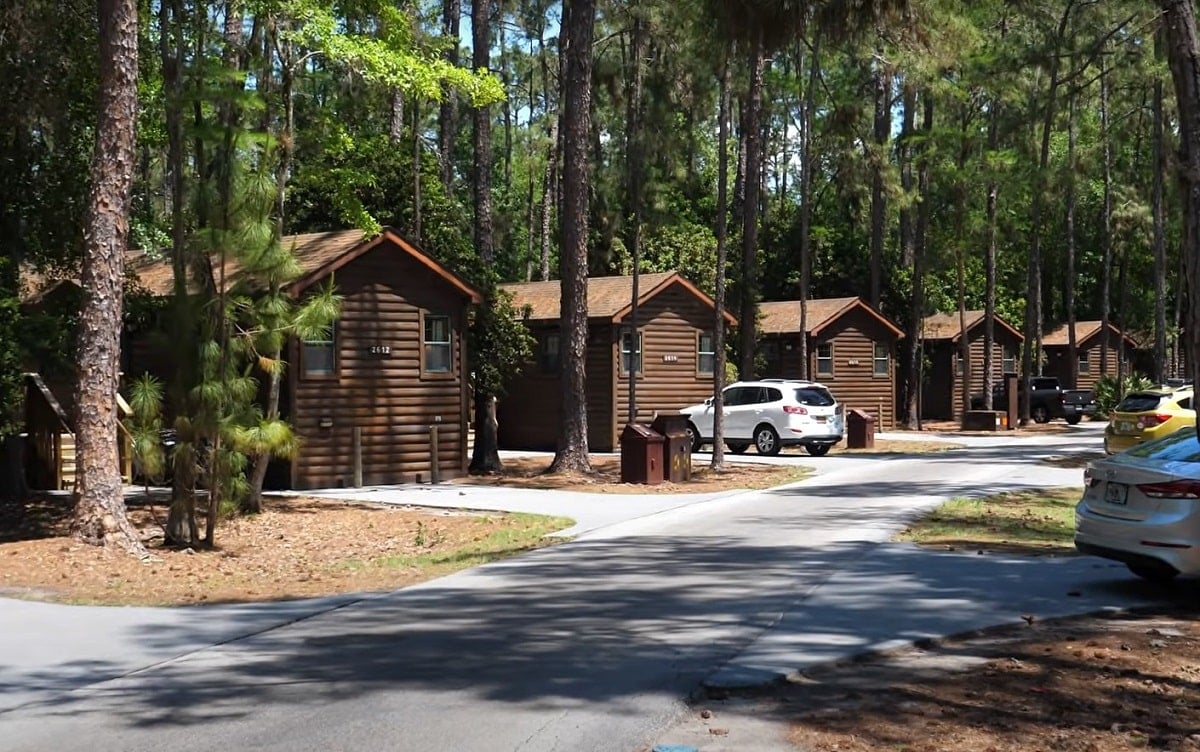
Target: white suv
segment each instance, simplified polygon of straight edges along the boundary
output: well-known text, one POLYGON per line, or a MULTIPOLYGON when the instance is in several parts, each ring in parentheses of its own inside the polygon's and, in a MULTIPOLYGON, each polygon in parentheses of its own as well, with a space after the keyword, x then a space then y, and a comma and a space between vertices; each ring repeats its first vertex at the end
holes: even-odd
MULTIPOLYGON (((731 452, 742 453, 753 443, 760 455, 775 455, 785 446, 802 445, 813 456, 824 456, 831 447, 843 439, 844 431, 843 407, 824 384, 808 381, 784 379, 765 379, 756 381, 737 382, 723 389, 724 407, 724 440, 731 452)), ((693 451, 713 442, 713 401, 710 397, 704 403, 684 408, 680 412, 689 416, 688 429, 693 451)))

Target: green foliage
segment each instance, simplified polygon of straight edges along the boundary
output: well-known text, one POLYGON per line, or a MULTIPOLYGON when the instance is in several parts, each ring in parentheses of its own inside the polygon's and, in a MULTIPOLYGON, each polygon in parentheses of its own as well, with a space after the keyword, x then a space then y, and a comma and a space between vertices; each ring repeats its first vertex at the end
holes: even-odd
POLYGON ((1122 377, 1119 381, 1116 377, 1106 375, 1101 377, 1093 387, 1093 392, 1097 405, 1097 411, 1099 415, 1106 416, 1110 414, 1125 395, 1131 392, 1153 388, 1154 384, 1146 377, 1139 374, 1131 374, 1122 377))
POLYGON ((131 436, 135 475, 143 478, 147 485, 160 483, 164 477, 168 459, 162 442, 163 420, 163 402, 164 396, 162 383, 151 375, 145 374, 133 381, 130 387, 129 407, 131 412, 123 422, 131 436))
POLYGON ((506 385, 519 374, 520 368, 532 358, 536 342, 514 308, 511 295, 492 286, 485 296, 484 304, 475 309, 469 332, 472 373, 475 390, 481 394, 500 397, 504 394, 506 385))
POLYGON ((23 415, 21 411, 24 403, 23 384, 21 364, 21 354, 18 344, 17 332, 22 323, 17 300, 11 297, 0 297, 0 440, 20 432, 23 425, 23 415))

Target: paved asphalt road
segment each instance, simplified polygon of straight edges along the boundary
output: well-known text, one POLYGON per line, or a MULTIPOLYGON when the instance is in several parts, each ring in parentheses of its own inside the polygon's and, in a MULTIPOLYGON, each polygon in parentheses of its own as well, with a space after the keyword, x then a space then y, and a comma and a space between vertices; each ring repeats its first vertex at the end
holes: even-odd
MULTIPOLYGON (((1081 470, 1057 468, 1041 459, 1099 448, 1095 426, 1082 426, 1063 434, 983 440, 970 448, 921 457, 869 456, 783 459, 815 466, 822 472, 798 485, 768 491, 635 503, 586 494, 568 498, 581 521, 575 541, 382 596, 254 606, 174 609, 98 609, 0 600, 0 750, 273 750, 522 751, 634 750, 670 731, 688 696, 704 684, 733 685, 762 682, 809 664, 913 639, 1014 620, 1030 610, 1043 616, 1160 601, 1174 596, 1142 586, 1118 567, 1090 559, 1039 561, 922 552, 914 547, 884 543, 897 526, 946 497, 1024 487, 1078 484, 1081 470)), ((496 492, 377 491, 371 497, 427 504, 504 507, 496 492)), ((522 493, 507 498, 513 506, 561 512, 564 495, 522 493)))

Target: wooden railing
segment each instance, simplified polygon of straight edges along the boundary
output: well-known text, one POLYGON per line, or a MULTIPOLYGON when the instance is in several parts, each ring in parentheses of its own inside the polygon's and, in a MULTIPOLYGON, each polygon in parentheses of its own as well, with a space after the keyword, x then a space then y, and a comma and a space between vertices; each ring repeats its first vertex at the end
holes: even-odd
MULTIPOLYGON (((25 407, 27 436, 26 465, 27 480, 30 487, 45 490, 69 490, 74 487, 76 475, 76 459, 75 436, 70 420, 62 406, 39 374, 30 373, 26 375, 26 392, 25 407)), ((118 446, 123 479, 127 483, 132 483, 132 436, 122 420, 118 420, 118 446)), ((131 411, 127 403, 118 395, 117 402, 121 415, 127 417, 131 411)))
POLYGON ((34 488, 54 490, 63 490, 73 486, 75 472, 74 435, 67 415, 39 374, 29 372, 26 376, 25 408, 27 436, 27 473, 29 485, 34 488))

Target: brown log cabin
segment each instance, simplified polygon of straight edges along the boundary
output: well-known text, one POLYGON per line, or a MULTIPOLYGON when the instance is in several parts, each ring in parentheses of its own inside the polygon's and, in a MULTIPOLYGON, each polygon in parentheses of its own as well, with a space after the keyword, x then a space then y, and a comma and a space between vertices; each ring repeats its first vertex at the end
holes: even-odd
MULTIPOLYGON (((466 334, 470 306, 481 301, 480 293, 394 230, 388 229, 370 239, 359 230, 303 234, 282 238, 293 250, 301 274, 287 289, 297 299, 331 280, 342 299, 341 312, 327 340, 290 343, 286 359, 289 365, 282 387, 281 414, 300 438, 300 451, 292 461, 273 463, 266 484, 271 488, 305 489, 352 486, 356 481, 355 454, 359 456, 363 486, 429 481, 433 473, 432 426, 437 426, 437 476, 448 479, 466 474, 469 404, 466 334)), ((164 379, 173 367, 161 333, 141 330, 125 337, 122 369, 129 378, 149 372, 164 379)), ((173 273, 169 263, 137 252, 127 259, 127 271, 142 292, 161 297, 172 295, 173 273)), ((228 284, 235 284, 240 269, 231 261, 225 268, 228 284)))
POLYGON ((1101 321, 1078 321, 1075 325, 1077 369, 1078 377, 1072 385, 1069 359, 1068 326, 1064 324, 1043 336, 1042 345, 1046 360, 1044 373, 1057 377, 1064 388, 1093 389, 1096 383, 1102 376, 1117 377, 1119 368, 1121 374, 1129 374, 1131 361, 1138 345, 1135 339, 1110 322, 1105 331, 1101 321), (1107 357, 1103 351, 1107 346, 1107 357))
MULTIPOLYGON (((629 417, 629 372, 636 373, 637 421, 650 421, 657 413, 669 413, 700 402, 713 394, 715 304, 712 299, 676 272, 639 274, 636 342, 632 330, 632 276, 597 277, 587 280, 588 339, 586 356, 588 440, 593 451, 613 451, 619 446, 619 433, 629 417)), ((498 402, 499 443, 502 448, 552 450, 556 447, 561 405, 559 357, 560 281, 503 284, 537 342, 536 358, 514 379, 498 402)), ((724 318, 727 326, 735 325, 736 319, 726 311, 724 318)))
POLYGON ((763 377, 798 378, 805 372, 810 379, 827 385, 847 410, 854 409, 873 415, 877 430, 895 427, 895 364, 897 344, 903 333, 899 327, 858 297, 808 300, 806 315, 808 370, 801 369, 800 340, 801 301, 764 302, 759 305, 759 350, 765 364, 763 377))
MULTIPOLYGON (((981 310, 966 311, 965 333, 969 342, 969 379, 965 379, 960 347, 964 332, 958 312, 934 314, 923 319, 921 334, 925 365, 923 377, 920 412, 922 419, 960 421, 963 413, 963 393, 979 394, 983 393, 985 312, 981 310)), ((992 358, 994 383, 1000 383, 1003 373, 1017 373, 1020 346, 1025 337, 1015 328, 999 316, 994 316, 992 358)))

